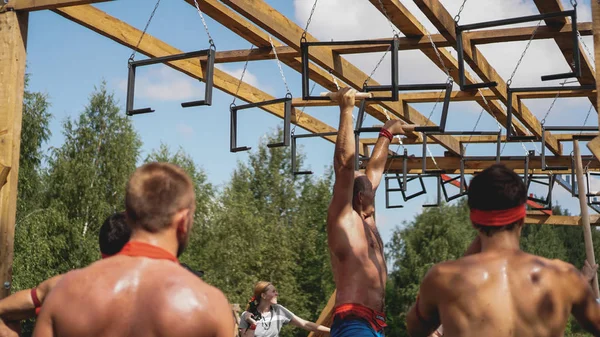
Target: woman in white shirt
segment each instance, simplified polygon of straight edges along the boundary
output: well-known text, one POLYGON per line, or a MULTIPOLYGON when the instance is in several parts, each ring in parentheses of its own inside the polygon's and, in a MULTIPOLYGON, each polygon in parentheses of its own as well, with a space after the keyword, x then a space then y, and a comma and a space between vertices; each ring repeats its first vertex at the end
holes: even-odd
POLYGON ((290 311, 277 303, 278 292, 271 282, 261 281, 254 286, 254 295, 251 299, 246 310, 242 313, 239 328, 242 337, 278 337, 281 329, 284 325, 289 323, 309 331, 316 331, 329 333, 330 328, 307 321, 295 315, 290 311))

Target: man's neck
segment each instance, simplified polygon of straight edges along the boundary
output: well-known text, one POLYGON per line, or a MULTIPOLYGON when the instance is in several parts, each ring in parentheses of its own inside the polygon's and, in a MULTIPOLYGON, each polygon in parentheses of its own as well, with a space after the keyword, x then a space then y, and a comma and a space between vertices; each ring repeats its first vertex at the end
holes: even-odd
POLYGON ((152 233, 141 230, 133 230, 129 241, 135 241, 147 243, 161 248, 169 252, 175 256, 177 256, 178 249, 179 245, 176 238, 174 234, 167 230, 161 231, 156 233, 152 233))
POLYGON ((479 235, 481 239, 481 250, 482 252, 506 250, 512 251, 516 251, 520 250, 519 239, 515 232, 509 231, 503 231, 492 234, 494 236, 487 236, 486 234, 480 233, 479 235))
POLYGON ((267 302, 261 301, 261 302, 257 307, 258 312, 262 314, 270 312, 271 308, 271 304, 267 302))

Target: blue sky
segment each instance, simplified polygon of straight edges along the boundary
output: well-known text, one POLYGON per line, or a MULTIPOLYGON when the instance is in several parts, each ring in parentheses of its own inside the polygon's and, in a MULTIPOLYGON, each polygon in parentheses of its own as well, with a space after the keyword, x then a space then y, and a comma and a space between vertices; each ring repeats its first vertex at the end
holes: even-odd
MULTIPOLYGON (((27 70, 31 75, 30 90, 44 92, 49 95, 54 117, 51 124, 53 135, 48 146, 60 146, 62 142, 61 124, 68 116, 75 117, 83 110, 94 87, 104 79, 124 108, 126 96, 127 60, 133 51, 49 11, 31 12, 29 24, 27 70)), ((143 141, 143 158, 162 142, 174 149, 181 147, 206 171, 211 182, 221 186, 228 181, 237 161, 247 159, 247 153, 229 153, 229 105, 234 97, 215 89, 212 106, 182 109, 179 103, 202 98, 204 85, 167 67, 156 65, 138 69, 135 107, 153 107, 156 113, 131 117, 143 141)), ((391 36, 390 28, 383 16, 365 0, 320 0, 309 31, 320 39, 349 39, 391 36), (369 29, 365 29, 364 22, 370 22, 369 29)), ((147 32, 184 52, 207 48, 208 40, 196 10, 184 1, 162 0, 147 32)), ((539 75, 563 72, 567 64, 552 41, 534 41, 513 82, 519 85, 541 85, 539 75)), ((461 22, 467 23, 536 13, 532 1, 508 0, 504 1, 481 0, 467 3, 461 22)), ((389 240, 393 228, 421 211, 421 204, 435 200, 435 185, 427 182, 428 194, 410 201, 401 209, 386 209, 383 186, 377 196, 377 215, 384 242, 389 240)), ((281 124, 281 120, 259 109, 243 111, 239 119, 239 145, 256 147, 259 139, 281 124)), ((418 51, 402 53, 400 80, 405 83, 443 82, 446 76, 418 51)), ((245 81, 276 97, 283 97, 286 91, 275 60, 250 62, 245 81)), ((102 3, 95 6, 139 29, 143 28, 154 6, 154 1, 131 0, 102 3)), ((559 99, 547 119, 549 125, 582 125, 590 103, 582 99, 559 99)), ((525 42, 485 46, 480 49, 504 78, 509 76, 524 48, 525 42)), ((319 176, 331 163, 334 145, 322 139, 302 140, 307 157, 307 166, 319 176)), ((448 125, 450 130, 471 130, 482 109, 472 102, 452 103, 448 125)), ((249 48, 250 44, 220 24, 205 16, 218 51, 249 48)), ((304 28, 313 0, 268 0, 269 4, 304 28)), ((309 108, 307 113, 337 128, 339 115, 337 108, 309 108)), ((283 64, 284 73, 294 97, 300 97, 300 74, 283 64)), ((348 58, 368 74, 382 55, 354 56, 348 58)), ((557 186, 555 197, 561 205, 567 206, 574 215, 579 213, 577 200, 557 186)), ((526 103, 536 116, 543 117, 552 100, 533 100, 526 103)), ((497 130, 496 122, 484 112, 477 130, 497 130)), ((467 154, 489 154, 494 145, 470 145, 467 154)), ((218 66, 239 78, 243 63, 218 66)), ((590 21, 589 0, 577 8, 583 21, 590 21)), ((509 144, 503 154, 523 154, 522 144, 509 144)), ((384 84, 387 77, 385 61, 373 77, 384 84)), ((461 0, 445 0, 449 13, 456 13, 461 0)), ((412 2, 401 0, 421 20, 423 16, 412 2)), ((415 104, 426 117, 432 109, 432 104, 415 104)), ((409 152, 420 155, 421 146, 408 146, 409 152)), ((430 151, 441 156, 443 149, 433 144, 430 151)), ((595 125, 597 118, 593 111, 587 125, 595 125)), ((431 120, 439 120, 440 108, 436 107, 431 120)), ((594 46, 590 36, 583 39, 591 50, 594 46)), ((369 117, 364 125, 380 124, 369 117)), ((435 33, 432 24, 425 22, 426 28, 435 33)), ((565 154, 570 152, 569 144, 565 144, 565 154)), ((527 149, 534 149, 535 145, 526 143, 527 149)), ((541 189, 533 189, 533 193, 543 193, 541 189)), ((567 1, 563 1, 566 9, 571 8, 567 1)), ((136 60, 146 58, 138 53, 136 60)), ((296 133, 307 132, 297 127, 296 133)), ((315 92, 323 91, 317 86, 315 92)))

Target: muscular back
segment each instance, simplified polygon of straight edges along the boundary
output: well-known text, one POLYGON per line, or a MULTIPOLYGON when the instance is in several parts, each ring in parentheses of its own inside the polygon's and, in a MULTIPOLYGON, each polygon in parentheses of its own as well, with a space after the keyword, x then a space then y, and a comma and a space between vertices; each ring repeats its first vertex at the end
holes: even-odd
POLYGON ((56 287, 47 299, 40 314, 34 336, 59 336, 64 337, 93 336, 216 336, 231 337, 233 330, 233 321, 227 300, 220 291, 207 285, 196 276, 175 263, 169 261, 117 256, 94 264, 82 270, 69 273, 56 287))
POLYGON ((444 326, 444 336, 562 336, 566 323, 574 305, 581 299, 582 277, 574 267, 561 261, 546 259, 518 251, 495 251, 482 253, 435 266, 427 276, 421 292, 432 292, 421 305, 427 306, 432 304, 438 308, 436 313, 444 326))
POLYGON ((377 311, 384 311, 384 297, 387 274, 386 264, 383 254, 383 243, 372 217, 363 220, 354 210, 351 215, 335 222, 328 226, 328 238, 333 271, 337 289, 336 304, 351 303, 361 304, 377 311))

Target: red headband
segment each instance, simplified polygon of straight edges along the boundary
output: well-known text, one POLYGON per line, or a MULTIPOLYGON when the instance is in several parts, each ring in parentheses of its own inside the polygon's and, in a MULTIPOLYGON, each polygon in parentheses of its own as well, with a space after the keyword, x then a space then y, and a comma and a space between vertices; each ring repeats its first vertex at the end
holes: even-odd
POLYGON ((486 210, 470 209, 470 218, 472 223, 483 226, 503 226, 511 224, 516 222, 526 217, 526 212, 525 205, 521 205, 516 207, 508 209, 500 210, 486 210))

